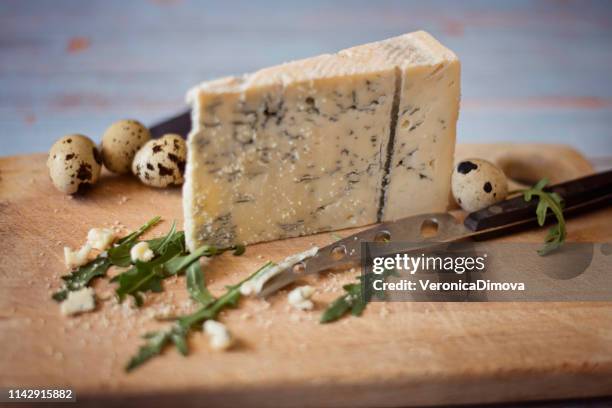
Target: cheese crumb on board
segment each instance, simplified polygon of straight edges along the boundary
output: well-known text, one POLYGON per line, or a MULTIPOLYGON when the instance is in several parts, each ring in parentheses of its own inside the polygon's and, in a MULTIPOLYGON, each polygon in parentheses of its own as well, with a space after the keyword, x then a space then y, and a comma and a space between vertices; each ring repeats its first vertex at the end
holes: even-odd
POLYGON ((104 251, 109 248, 114 241, 116 237, 115 233, 112 229, 106 228, 93 228, 89 230, 87 237, 87 243, 93 248, 102 251, 104 251))
POLYGON ((288 303, 294 308, 300 310, 312 310, 314 306, 313 302, 310 299, 314 293, 315 290, 312 286, 306 285, 293 289, 288 295, 288 303))
POLYGON ((203 329, 205 333, 208 337, 211 348, 215 350, 225 350, 232 346, 233 340, 231 334, 225 325, 217 321, 213 320, 208 320, 203 323, 203 329))
POLYGON ((460 65, 457 57, 426 32, 415 32, 386 40, 269 68, 241 77, 230 77, 204 83, 189 92, 188 100, 192 105, 193 128, 189 136, 185 186, 183 190, 186 241, 191 251, 203 244, 227 246, 239 243, 253 243, 371 224, 425 212, 445 211, 448 207, 460 89, 460 65))
POLYGON ((240 293, 245 296, 256 295, 260 293, 265 283, 272 278, 295 264, 300 262, 317 254, 318 250, 318 247, 313 247, 308 250, 288 257, 277 264, 273 264, 268 267, 263 269, 257 274, 247 281, 242 284, 240 288, 240 293))
POLYGON ((68 268, 72 269, 77 268, 87 263, 89 259, 89 255, 91 251, 92 247, 88 242, 78 250, 74 251, 69 247, 64 247, 64 256, 65 264, 68 268))
POLYGON ((130 255, 132 262, 140 261, 141 262, 147 262, 151 260, 154 256, 154 252, 150 248, 147 242, 142 241, 134 245, 130 250, 130 255))
POLYGON ((85 287, 79 290, 68 292, 67 298, 61 303, 60 308, 62 314, 68 316, 93 310, 95 306, 94 290, 90 287, 85 287))
POLYGON ((384 317, 383 318, 389 315, 390 312, 388 308, 383 303, 383 305, 380 309, 379 313, 380 317, 384 317))

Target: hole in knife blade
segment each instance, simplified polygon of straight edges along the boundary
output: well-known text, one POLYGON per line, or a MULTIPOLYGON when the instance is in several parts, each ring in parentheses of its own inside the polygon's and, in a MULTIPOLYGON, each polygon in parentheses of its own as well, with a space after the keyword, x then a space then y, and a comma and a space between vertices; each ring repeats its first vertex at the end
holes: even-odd
POLYGON ((438 229, 439 225, 437 220, 432 218, 433 219, 428 219, 424 220, 422 224, 421 223, 420 233, 423 238, 430 238, 436 236, 438 233, 438 229))
POLYGON ((345 246, 343 245, 339 245, 332 248, 331 253, 331 258, 336 261, 340 260, 346 256, 347 251, 345 246))
POLYGON ((375 236, 374 239, 375 242, 387 242, 391 240, 391 235, 389 231, 383 230, 382 231, 378 231, 375 236))
POLYGON ((294 273, 299 274, 300 274, 304 273, 305 269, 305 264, 302 262, 300 262, 293 265, 292 269, 294 273))

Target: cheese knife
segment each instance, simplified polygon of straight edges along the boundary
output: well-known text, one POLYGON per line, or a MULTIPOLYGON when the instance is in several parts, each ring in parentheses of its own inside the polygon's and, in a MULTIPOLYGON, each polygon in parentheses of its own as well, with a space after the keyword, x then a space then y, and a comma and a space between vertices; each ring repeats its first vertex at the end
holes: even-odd
MULTIPOLYGON (((536 221, 535 211, 538 200, 525 201, 522 194, 467 215, 463 223, 459 223, 450 213, 438 213, 424 214, 379 224, 371 228, 349 236, 318 250, 315 255, 288 266, 265 283, 258 296, 263 298, 306 276, 329 270, 349 268, 361 264, 361 242, 393 241, 410 243, 406 251, 431 248, 441 244, 473 238, 481 238, 511 231, 536 221)), ((559 194, 565 201, 564 214, 569 215, 612 204, 612 170, 610 170, 548 187, 544 190, 559 194)))
POLYGON ((186 138, 191 129, 191 112, 187 110, 152 125, 149 128, 150 132, 153 138, 159 138, 168 133, 178 134, 185 138, 186 138))

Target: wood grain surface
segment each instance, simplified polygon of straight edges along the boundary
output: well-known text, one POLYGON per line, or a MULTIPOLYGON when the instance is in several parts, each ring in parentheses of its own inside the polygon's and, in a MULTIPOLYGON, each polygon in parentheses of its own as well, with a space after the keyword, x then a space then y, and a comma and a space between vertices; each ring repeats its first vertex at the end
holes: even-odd
MULTIPOLYGON (((67 386, 75 388, 78 401, 101 406, 120 406, 128 402, 182 406, 389 406, 512 401, 609 395, 612 391, 612 303, 372 303, 361 318, 350 317, 328 326, 317 322, 324 307, 339 294, 342 283, 353 280, 358 271, 331 273, 311 282, 317 287, 314 312, 291 311, 283 292, 266 301, 245 299, 237 309, 223 312, 219 319, 228 324, 238 340, 236 347, 224 353, 210 351, 205 335, 196 332, 190 339, 191 355, 186 359, 172 349, 129 375, 122 368, 141 343, 139 336, 150 329, 167 325, 155 319, 161 315, 182 313, 196 308, 186 294, 184 277, 164 283, 165 293, 148 296, 141 311, 117 304, 107 283, 100 281, 95 284, 96 294, 103 299, 94 313, 65 319, 50 297, 64 271, 62 246, 78 247, 84 242, 88 228, 99 226, 133 229, 157 213, 165 219, 149 236, 164 234, 173 218, 181 222, 180 190, 157 190, 144 187, 132 178, 103 175, 100 184, 83 196, 70 198, 55 191, 48 179, 43 154, 0 158, 0 351, 0 386, 67 386)), ((276 260, 314 245, 323 246, 337 239, 330 233, 251 246, 241 258, 227 254, 213 260, 206 270, 207 283, 215 294, 227 284, 236 282, 269 259, 276 260)), ((609 242, 612 238, 612 208, 571 219, 568 228, 570 241, 609 242)), ((535 230, 500 239, 512 241, 541 242, 545 231, 535 230)), ((491 158, 501 154, 499 149, 467 146, 457 149, 468 157, 486 152, 491 158)), ((569 167, 590 171, 584 159, 571 153, 574 163, 569 167)), ((355 230, 338 232, 344 237, 355 230)))
POLYGON ((127 116, 150 124, 183 109, 185 92, 198 82, 227 75, 240 74, 294 59, 304 58, 421 29, 427 30, 458 54, 462 62, 462 103, 458 129, 460 142, 482 142, 499 141, 568 143, 590 156, 612 156, 612 82, 609 78, 612 66, 612 6, 609 1, 589 0, 540 1, 474 0, 438 0, 422 1, 368 0, 337 1, 313 0, 262 1, 140 0, 92 0, 16 1, 0 0, 0 98, 0 156, 45 151, 63 134, 78 132, 99 140, 106 126, 127 116))

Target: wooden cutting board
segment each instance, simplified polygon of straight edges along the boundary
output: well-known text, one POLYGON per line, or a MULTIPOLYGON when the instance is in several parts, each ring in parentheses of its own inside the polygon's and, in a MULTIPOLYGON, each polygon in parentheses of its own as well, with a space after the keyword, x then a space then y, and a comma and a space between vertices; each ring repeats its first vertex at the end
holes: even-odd
MULTIPOLYGON (((141 343, 139 336, 152 328, 167 326, 154 318, 195 309, 186 294, 184 277, 165 283, 165 293, 148 296, 141 311, 117 304, 103 280, 95 285, 97 294, 104 299, 94 313, 65 319, 50 297, 64 273, 62 246, 78 247, 84 242, 88 229, 95 226, 123 226, 132 230, 156 214, 166 219, 149 236, 165 234, 172 219, 182 221, 180 190, 157 190, 144 187, 131 177, 104 175, 98 186, 82 197, 69 198, 56 191, 48 181, 44 155, 0 158, 0 351, 0 386, 39 387, 74 387, 79 401, 99 405, 122 405, 128 400, 156 405, 211 406, 397 406, 509 401, 595 396, 612 393, 612 303, 375 303, 359 318, 350 317, 329 325, 320 325, 317 320, 328 302, 340 294, 342 283, 351 281, 358 271, 331 273, 312 283, 317 287, 315 312, 290 311, 283 292, 268 301, 244 300, 237 309, 224 312, 220 317, 231 329, 239 341, 233 350, 223 353, 211 351, 203 334, 197 333, 190 338, 191 355, 186 359, 172 349, 129 375, 122 368, 141 343)), ((213 293, 251 273, 268 259, 276 260, 314 245, 324 246, 356 230, 253 245, 242 258, 227 254, 213 260, 205 273, 213 293)), ((551 163, 552 179, 558 181, 592 172, 589 163, 572 149, 561 146, 468 145, 458 147, 458 157, 485 157, 502 163, 525 160, 530 163, 551 163)), ((612 236, 612 209, 606 209, 569 221, 569 241, 611 242, 612 236)), ((544 230, 501 238, 510 241, 542 242, 544 230)))

